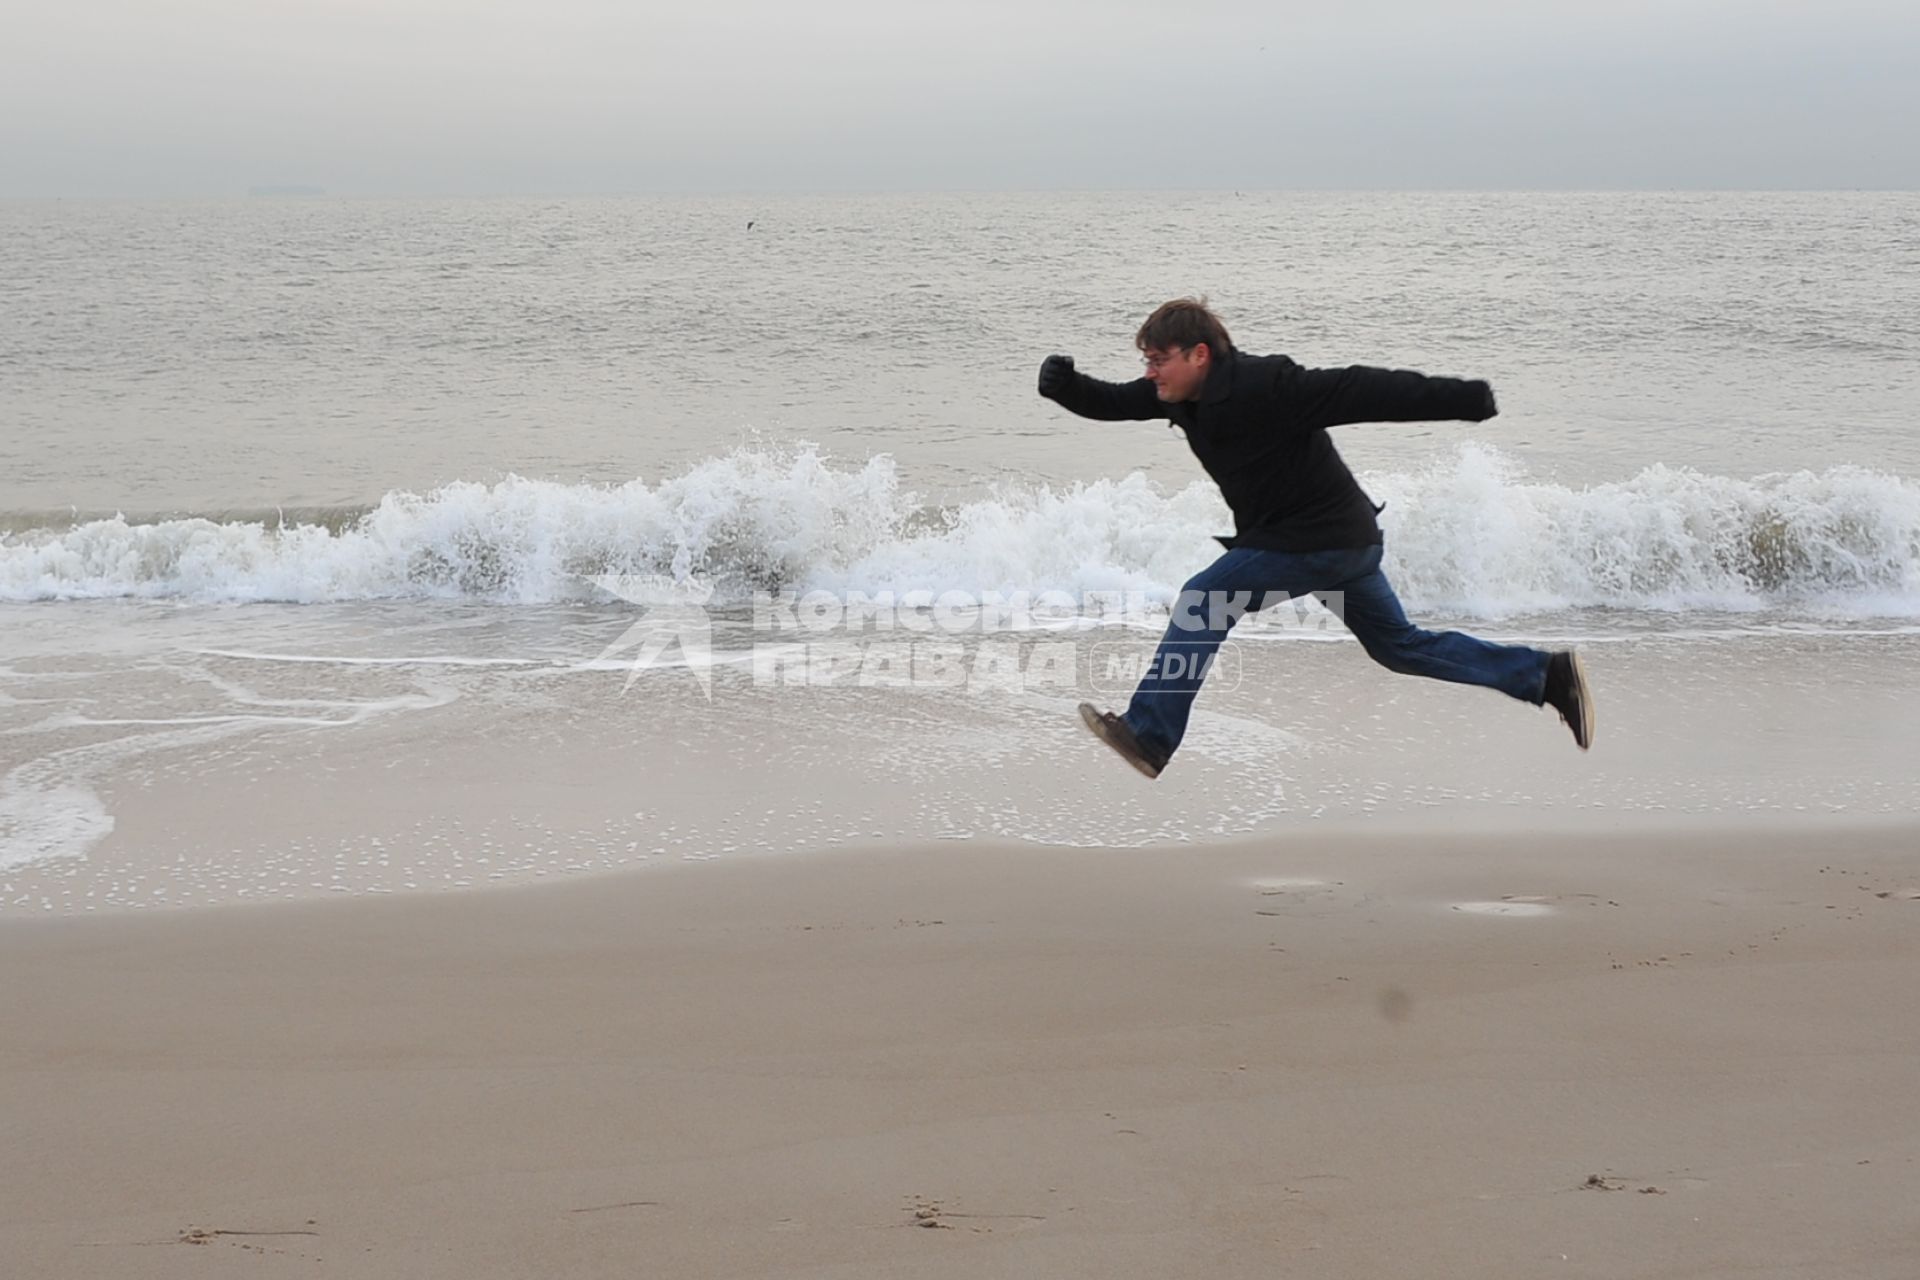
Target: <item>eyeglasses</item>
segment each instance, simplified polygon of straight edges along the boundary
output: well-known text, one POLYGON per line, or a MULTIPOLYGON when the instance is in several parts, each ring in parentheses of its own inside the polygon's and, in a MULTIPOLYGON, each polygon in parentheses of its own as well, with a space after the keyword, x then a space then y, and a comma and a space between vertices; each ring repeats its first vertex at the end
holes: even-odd
POLYGON ((1184 347, 1172 352, 1142 355, 1142 362, 1148 369, 1157 371, 1174 359, 1176 354, 1184 355, 1192 351, 1192 347, 1184 347))

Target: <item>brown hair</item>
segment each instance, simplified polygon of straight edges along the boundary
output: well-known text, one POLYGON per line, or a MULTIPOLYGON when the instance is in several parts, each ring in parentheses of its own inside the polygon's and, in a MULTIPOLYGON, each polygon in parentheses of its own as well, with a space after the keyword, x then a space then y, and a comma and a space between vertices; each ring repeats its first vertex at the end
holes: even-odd
POLYGON ((1171 300, 1158 308, 1143 322, 1136 335, 1136 346, 1143 351, 1154 350, 1188 349, 1200 343, 1207 343, 1211 355, 1218 358, 1233 350, 1231 340, 1222 322, 1209 310, 1204 297, 1171 300))

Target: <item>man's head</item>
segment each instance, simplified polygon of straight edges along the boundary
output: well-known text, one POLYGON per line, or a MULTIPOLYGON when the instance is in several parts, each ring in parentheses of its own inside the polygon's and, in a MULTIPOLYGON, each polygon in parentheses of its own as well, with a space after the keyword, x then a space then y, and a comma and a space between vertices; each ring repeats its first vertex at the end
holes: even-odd
POLYGON ((1154 383, 1162 402, 1181 402, 1198 399, 1213 362, 1230 354, 1233 347, 1224 325, 1208 308, 1204 299, 1183 298, 1164 303, 1147 318, 1135 336, 1146 365, 1146 377, 1154 383))

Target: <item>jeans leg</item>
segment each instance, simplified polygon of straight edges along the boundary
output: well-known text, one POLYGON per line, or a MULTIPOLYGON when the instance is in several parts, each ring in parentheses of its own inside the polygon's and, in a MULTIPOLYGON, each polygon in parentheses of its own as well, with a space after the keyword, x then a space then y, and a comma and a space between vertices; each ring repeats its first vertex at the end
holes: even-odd
POLYGON ((1543 702, 1549 653, 1528 646, 1495 644, 1461 632, 1431 632, 1418 629, 1406 618, 1403 608, 1378 565, 1380 552, 1374 551, 1372 570, 1340 584, 1343 620, 1373 659, 1395 672, 1493 688, 1536 706, 1543 702))
POLYGON ((1144 746, 1168 758, 1183 740, 1194 700, 1218 651, 1241 612, 1252 612, 1340 577, 1337 568, 1320 562, 1325 557, 1234 548, 1184 584, 1168 626, 1147 673, 1135 693, 1123 718, 1144 746))

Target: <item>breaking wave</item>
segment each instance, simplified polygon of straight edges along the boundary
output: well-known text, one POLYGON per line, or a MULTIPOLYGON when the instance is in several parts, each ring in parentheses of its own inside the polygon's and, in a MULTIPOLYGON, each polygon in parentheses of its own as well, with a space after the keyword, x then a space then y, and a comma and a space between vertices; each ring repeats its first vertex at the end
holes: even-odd
MULTIPOLYGON (((1009 487, 972 502, 929 507, 905 487, 891 458, 842 465, 807 448, 735 450, 656 483, 566 484, 510 477, 497 483, 454 482, 426 493, 393 492, 369 508, 140 520, 117 517, 56 523, 0 519, 0 602, 121 598, 216 602, 450 599, 532 604, 602 597, 587 580, 600 575, 655 575, 710 585, 721 602, 761 590, 1034 592, 1141 591, 1166 597, 1218 550, 1209 537, 1227 528, 1227 512, 1209 483, 1168 491, 1140 475, 1067 485, 1009 487)), ((1691 612, 1813 606, 1843 616, 1920 617, 1920 482, 1853 466, 1742 479, 1656 465, 1624 481, 1578 488, 1532 479, 1516 461, 1472 444, 1427 470, 1365 474, 1361 479, 1385 510, 1389 571, 1409 608, 1484 617, 1589 608, 1691 612)))

